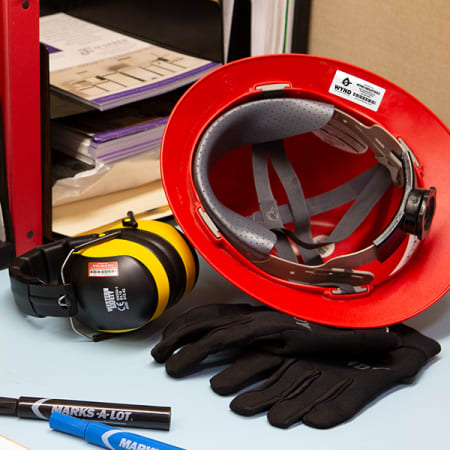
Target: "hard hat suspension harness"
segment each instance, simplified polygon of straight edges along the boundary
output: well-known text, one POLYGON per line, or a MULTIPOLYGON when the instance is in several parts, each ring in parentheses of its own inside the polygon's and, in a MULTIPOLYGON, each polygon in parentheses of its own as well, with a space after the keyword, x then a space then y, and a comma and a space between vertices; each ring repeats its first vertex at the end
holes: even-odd
POLYGON ((193 178, 199 197, 206 212, 217 227, 251 262, 269 274, 282 278, 307 284, 362 287, 373 280, 373 273, 354 269, 377 260, 382 262, 396 250, 410 232, 422 240, 429 232, 435 204, 435 188, 421 189, 417 187, 413 164, 415 157, 403 141, 395 138, 379 125, 366 126, 355 118, 329 104, 297 98, 265 98, 242 104, 229 110, 214 120, 208 127, 199 142, 193 161, 193 178), (330 192, 306 199, 299 180, 286 155, 282 139, 314 131, 325 142, 343 150, 358 154, 370 148, 379 164, 330 192), (253 172, 260 211, 249 217, 244 217, 225 206, 217 198, 209 182, 209 174, 216 161, 229 151, 243 145, 252 145, 253 172), (322 246, 344 240, 360 225, 392 183, 402 188, 402 196, 397 212, 386 228, 366 248, 323 261, 317 249, 322 246), (317 243, 311 236, 310 217, 355 200, 328 238, 317 243), (278 205, 270 188, 268 169, 269 159, 281 182, 289 201, 288 205, 278 205), (299 263, 291 242, 297 244, 303 263, 299 263), (293 232, 284 226, 293 222, 293 232))

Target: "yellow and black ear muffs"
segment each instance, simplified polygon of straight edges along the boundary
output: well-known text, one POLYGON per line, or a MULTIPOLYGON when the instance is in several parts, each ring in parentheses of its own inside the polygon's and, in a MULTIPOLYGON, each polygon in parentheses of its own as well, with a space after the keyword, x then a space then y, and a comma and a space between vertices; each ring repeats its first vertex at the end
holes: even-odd
POLYGON ((62 239, 36 248, 18 257, 10 264, 9 271, 12 291, 17 305, 26 314, 37 317, 56 316, 71 317, 92 330, 108 333, 121 333, 135 330, 144 326, 175 304, 194 287, 198 274, 198 259, 194 250, 182 233, 167 223, 155 221, 140 221, 139 225, 131 218, 123 220, 123 226, 100 234, 62 239))

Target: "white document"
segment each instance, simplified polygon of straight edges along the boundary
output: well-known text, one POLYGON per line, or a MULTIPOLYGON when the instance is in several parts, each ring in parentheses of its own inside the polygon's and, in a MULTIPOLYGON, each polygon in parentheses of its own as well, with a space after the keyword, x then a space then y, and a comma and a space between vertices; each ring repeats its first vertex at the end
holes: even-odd
POLYGON ((292 48, 292 40, 295 0, 252 0, 251 7, 251 56, 269 54, 290 53, 292 48))
POLYGON ((52 204, 54 207, 74 202, 78 202, 95 197, 130 189, 160 180, 159 146, 153 151, 149 151, 141 154, 135 157, 128 158, 111 164, 98 163, 96 167, 85 171, 80 172, 73 176, 59 179, 52 185, 52 204))
POLYGON ((50 48, 50 72, 56 71, 94 62, 102 59, 120 56, 141 49, 148 48, 150 44, 76 18, 63 13, 59 13, 42 17, 40 21, 40 40, 50 48))
POLYGON ((21 445, 9 439, 4 436, 0 435, 0 449, 3 450, 14 450, 25 449, 29 450, 28 448, 21 445))
POLYGON ((53 231, 59 233, 70 236, 86 233, 114 222, 126 216, 127 212, 131 210, 138 216, 142 218, 143 214, 154 219, 171 215, 171 214, 160 179, 155 181, 135 188, 95 197, 80 201, 53 207, 53 216, 52 227, 53 231))
POLYGON ((63 13, 40 17, 40 40, 48 48, 50 61, 50 83, 52 88, 73 98, 101 110, 109 109, 128 103, 161 94, 187 84, 196 80, 220 64, 203 59, 193 57, 133 38, 96 25, 63 13))

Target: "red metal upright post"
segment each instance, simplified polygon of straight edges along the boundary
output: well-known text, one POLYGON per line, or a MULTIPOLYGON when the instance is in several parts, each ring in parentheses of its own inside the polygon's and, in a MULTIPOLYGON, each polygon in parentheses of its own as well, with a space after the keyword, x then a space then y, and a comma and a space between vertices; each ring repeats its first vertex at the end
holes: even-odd
POLYGON ((40 100, 39 5, 39 0, 0 0, 0 102, 3 113, 5 141, 6 164, 10 205, 17 254, 21 254, 33 247, 42 243, 42 194, 41 171, 40 100))

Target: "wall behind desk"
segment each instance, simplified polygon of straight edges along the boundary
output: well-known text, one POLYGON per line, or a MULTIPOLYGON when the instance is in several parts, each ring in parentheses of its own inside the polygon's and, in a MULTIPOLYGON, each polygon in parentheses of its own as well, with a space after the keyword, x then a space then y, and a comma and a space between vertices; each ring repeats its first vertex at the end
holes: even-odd
POLYGON ((388 79, 412 94, 436 114, 446 125, 450 127, 450 0, 312 0, 308 53, 340 60, 362 67, 388 79))

